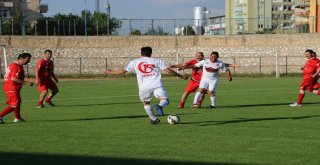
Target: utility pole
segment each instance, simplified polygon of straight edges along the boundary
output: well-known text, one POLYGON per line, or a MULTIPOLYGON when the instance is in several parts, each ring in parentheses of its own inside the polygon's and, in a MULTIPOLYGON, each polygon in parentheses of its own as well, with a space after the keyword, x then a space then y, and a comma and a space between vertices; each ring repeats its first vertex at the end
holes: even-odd
POLYGON ((109 26, 109 21, 111 18, 111 3, 110 5, 109 0, 107 0, 105 4, 105 6, 107 17, 107 35, 110 35, 110 26, 109 28, 110 24, 109 26))

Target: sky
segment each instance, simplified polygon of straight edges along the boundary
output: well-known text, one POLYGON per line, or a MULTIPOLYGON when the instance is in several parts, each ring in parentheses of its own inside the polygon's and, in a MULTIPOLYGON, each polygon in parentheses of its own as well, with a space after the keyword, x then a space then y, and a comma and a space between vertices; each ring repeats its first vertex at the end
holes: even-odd
MULTIPOLYGON (((194 7, 207 7, 207 9, 211 11, 211 13, 219 15, 224 15, 224 6, 225 0, 108 0, 111 5, 111 17, 114 17, 118 19, 178 19, 193 19, 193 11, 194 7)), ((41 0, 42 3, 48 4, 49 8, 48 12, 43 16, 52 16, 58 13, 65 14, 73 13, 74 14, 80 15, 80 12, 85 9, 93 12, 95 9, 95 0, 41 0)), ((107 12, 104 8, 105 0, 100 0, 100 12, 107 12)))

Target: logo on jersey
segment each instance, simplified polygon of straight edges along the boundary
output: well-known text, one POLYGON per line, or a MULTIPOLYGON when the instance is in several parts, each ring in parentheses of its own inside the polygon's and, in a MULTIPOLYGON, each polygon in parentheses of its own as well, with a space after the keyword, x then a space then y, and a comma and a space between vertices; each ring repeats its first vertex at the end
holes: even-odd
POLYGON ((139 62, 138 69, 141 73, 147 74, 152 72, 155 66, 155 64, 146 64, 145 62, 141 62, 140 64, 139 62))
POLYGON ((205 68, 207 72, 212 72, 210 73, 214 72, 218 72, 219 70, 220 69, 215 69, 211 67, 206 68, 208 67, 205 68))

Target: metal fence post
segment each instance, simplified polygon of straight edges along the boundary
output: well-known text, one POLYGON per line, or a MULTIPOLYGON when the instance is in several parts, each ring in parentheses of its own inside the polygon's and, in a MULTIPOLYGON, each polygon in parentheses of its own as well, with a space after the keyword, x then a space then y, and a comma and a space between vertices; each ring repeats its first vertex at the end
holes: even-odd
POLYGON ((82 65, 82 58, 80 56, 79 61, 79 77, 81 77, 82 73, 82 67, 81 69, 82 65))
POLYGON ((14 21, 12 17, 11 22, 11 27, 12 35, 14 35, 14 29, 13 31, 14 27, 14 21))
POLYGON ((76 21, 74 19, 74 34, 76 37, 76 21))
POLYGON ((262 73, 262 59, 263 58, 259 57, 259 75, 263 74, 262 73))
POLYGON ((96 20, 96 34, 98 37, 99 33, 99 26, 98 28, 99 24, 98 20, 96 20))
POLYGON ((0 37, 2 34, 2 19, 0 19, 0 37))
POLYGON ((276 71, 276 78, 279 78, 280 77, 279 70, 279 61, 278 57, 279 59, 278 55, 278 51, 276 51, 276 69, 275 67, 276 71))
MULTIPOLYGON (((233 56, 233 64, 235 64, 236 60, 235 56, 234 58, 233 56)), ((235 67, 233 67, 233 68, 233 72, 235 75, 236 71, 235 67)))
POLYGON ((287 76, 288 74, 288 56, 286 56, 285 59, 285 72, 287 76))
POLYGON ((49 34, 48 23, 48 19, 46 19, 46 33, 47 37, 49 34))

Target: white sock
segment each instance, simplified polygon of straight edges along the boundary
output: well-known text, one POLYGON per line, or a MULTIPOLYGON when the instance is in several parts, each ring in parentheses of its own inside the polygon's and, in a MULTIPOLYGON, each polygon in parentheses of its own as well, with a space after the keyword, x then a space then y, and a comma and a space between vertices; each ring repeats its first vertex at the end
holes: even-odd
POLYGON ((154 121, 155 120, 157 119, 155 115, 153 113, 152 109, 150 105, 146 105, 145 107, 144 105, 144 108, 146 112, 150 119, 154 121))
POLYGON ((198 101, 201 95, 201 93, 200 92, 196 92, 196 95, 195 93, 193 104, 198 104, 198 101))
POLYGON ((211 101, 211 104, 212 106, 216 106, 216 97, 214 96, 215 97, 210 97, 211 101))
POLYGON ((159 104, 162 108, 163 108, 168 105, 168 102, 166 98, 165 100, 161 100, 159 104))

